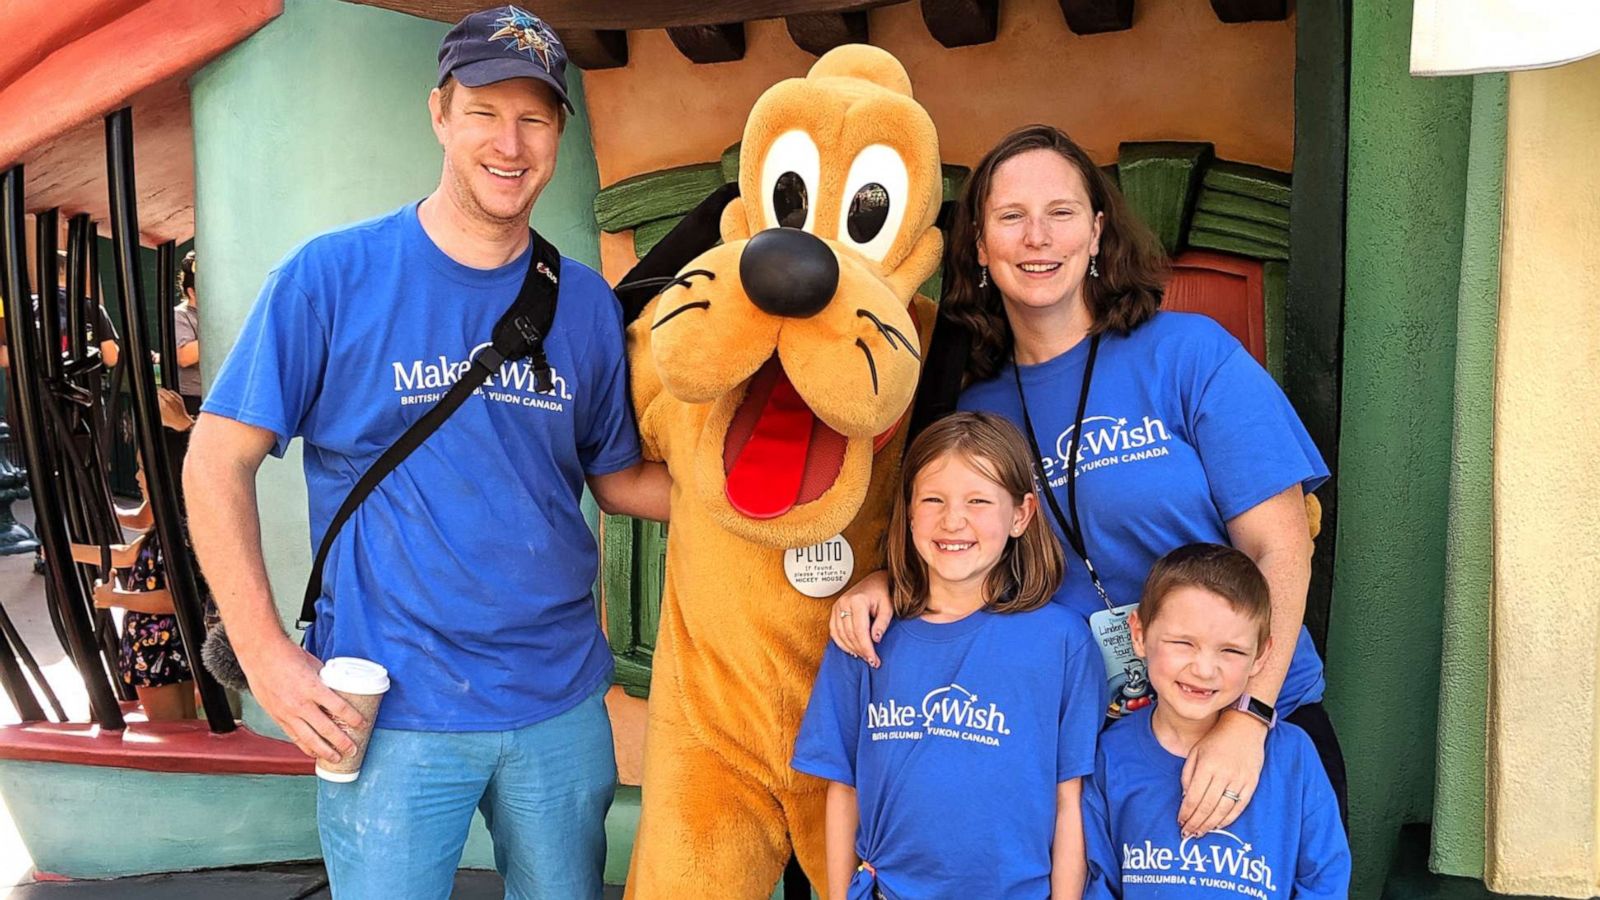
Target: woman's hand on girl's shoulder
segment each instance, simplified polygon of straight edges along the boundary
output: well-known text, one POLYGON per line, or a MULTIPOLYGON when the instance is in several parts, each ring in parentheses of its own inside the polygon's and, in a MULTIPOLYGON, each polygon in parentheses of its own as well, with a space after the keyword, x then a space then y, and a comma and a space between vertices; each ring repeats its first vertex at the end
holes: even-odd
POLYGON ((875 647, 893 620, 893 607, 889 597, 888 577, 886 571, 880 570, 865 577, 847 590, 836 600, 830 613, 829 630, 831 639, 843 651, 875 668, 881 665, 875 647))
POLYGON ((1201 835, 1231 825, 1252 801, 1264 763, 1264 750, 1267 728, 1246 714, 1224 711, 1209 733, 1191 749, 1182 771, 1183 798, 1178 815, 1181 830, 1186 835, 1201 835))

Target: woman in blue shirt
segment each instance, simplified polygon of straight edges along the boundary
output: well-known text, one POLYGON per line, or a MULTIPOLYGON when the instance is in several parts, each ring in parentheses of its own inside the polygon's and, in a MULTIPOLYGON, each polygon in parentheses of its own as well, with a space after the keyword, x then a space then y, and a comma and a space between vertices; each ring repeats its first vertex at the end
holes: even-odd
MULTIPOLYGON (((1282 390, 1238 342, 1207 316, 1158 311, 1166 270, 1164 256, 1147 228, 1128 211, 1116 187, 1066 134, 1048 126, 1030 126, 1005 137, 974 169, 952 228, 945 315, 972 334, 959 408, 1001 413, 1030 435, 1046 482, 1045 516, 1068 549, 1068 576, 1055 600, 1087 617, 1106 666, 1108 714, 1114 717, 1151 702, 1143 664, 1133 652, 1126 621, 1152 563, 1169 550, 1197 540, 1230 544, 1252 557, 1271 585, 1275 650, 1248 686, 1247 709, 1225 715, 1187 758, 1180 820, 1194 832, 1226 827, 1248 805, 1263 765, 1263 748, 1273 711, 1310 732, 1344 807, 1344 772, 1338 744, 1322 706, 1322 665, 1303 623, 1312 549, 1303 500, 1329 473, 1282 390)), ((840 648, 877 666, 875 646, 892 619, 885 578, 875 574, 837 601, 830 628, 840 648)))

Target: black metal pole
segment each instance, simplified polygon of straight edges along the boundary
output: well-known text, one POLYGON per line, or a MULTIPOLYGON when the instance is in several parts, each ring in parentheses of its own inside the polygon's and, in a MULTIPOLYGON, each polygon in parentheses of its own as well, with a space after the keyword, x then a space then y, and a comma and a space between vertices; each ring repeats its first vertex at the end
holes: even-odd
POLYGON ((14 649, 17 657, 32 676, 39 691, 43 693, 60 722, 68 721, 67 715, 60 701, 35 658, 16 629, 8 614, 0 607, 0 629, 14 649))
MULTIPOLYGON (((59 215, 53 208, 36 214, 36 258, 41 329, 45 351, 46 384, 40 395, 45 414, 39 438, 48 458, 58 465, 55 482, 59 487, 69 540, 74 543, 108 545, 114 529, 106 521, 112 516, 108 491, 101 488, 102 473, 92 468, 84 451, 92 438, 83 421, 92 415, 98 385, 84 385, 91 399, 87 410, 67 399, 75 391, 62 357, 62 349, 77 346, 79 353, 68 353, 73 362, 80 360, 83 344, 81 328, 74 343, 72 330, 61 333, 60 274, 58 251, 59 215)), ((120 642, 110 615, 89 603, 93 583, 85 566, 73 565, 72 570, 84 602, 84 613, 91 623, 108 671, 116 672, 120 642)), ((132 699, 135 693, 119 679, 113 680, 114 689, 122 699, 132 699)), ((68 318, 75 303, 70 282, 66 294, 68 318)))
MULTIPOLYGON (((10 644, 8 635, 3 635, 8 639, 4 651, 0 653, 0 685, 16 710, 21 722, 36 722, 47 720, 44 711, 23 674, 15 651, 27 652, 21 644, 10 644)), ((5 624, 9 624, 9 618, 0 609, 0 619, 5 619, 5 624)))
POLYGON ((46 352, 42 355, 44 376, 51 383, 58 381, 62 373, 60 314, 58 299, 58 283, 59 271, 57 253, 58 215, 55 209, 36 212, 36 285, 39 308, 39 326, 46 352))
POLYGON ((159 341, 161 386, 172 391, 179 391, 175 327, 173 308, 176 302, 176 242, 168 241, 157 247, 157 301, 159 314, 157 318, 157 333, 159 341))
MULTIPOLYGON (((225 692, 199 661, 205 632, 193 561, 184 538, 174 472, 160 430, 162 426, 154 377, 148 365, 129 366, 135 405, 134 423, 145 473, 147 496, 165 557, 167 584, 173 596, 176 620, 212 732, 230 732, 236 728, 225 692)), ((127 355, 133 360, 148 360, 148 340, 144 293, 138 270, 137 214, 131 109, 125 107, 105 117, 111 216, 118 298, 126 328, 127 355)))
POLYGON ((86 282, 84 250, 84 237, 89 224, 89 217, 86 213, 70 217, 68 224, 66 293, 68 305, 67 316, 67 342, 69 359, 75 362, 83 359, 85 355, 85 332, 86 282))
POLYGON ((110 731, 125 728, 121 710, 109 687, 109 677, 95 650, 93 632, 85 612, 88 605, 70 568, 71 555, 65 527, 60 515, 62 504, 42 440, 46 426, 35 368, 38 359, 53 357, 59 362, 59 347, 40 348, 29 297, 26 255, 22 167, 17 165, 0 177, 0 225, 9 290, 5 297, 5 317, 11 349, 9 375, 16 404, 14 427, 25 452, 36 513, 36 525, 45 549, 46 573, 50 595, 59 600, 59 611, 66 624, 67 649, 82 678, 87 693, 93 720, 110 731))

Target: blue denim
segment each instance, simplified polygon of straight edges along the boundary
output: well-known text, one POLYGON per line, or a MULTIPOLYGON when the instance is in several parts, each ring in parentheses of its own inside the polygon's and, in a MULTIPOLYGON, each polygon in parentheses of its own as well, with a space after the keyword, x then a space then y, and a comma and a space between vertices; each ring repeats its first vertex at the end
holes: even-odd
POLYGON ((616 769, 611 730, 602 688, 572 709, 526 728, 497 732, 440 733, 375 729, 358 780, 344 785, 319 780, 318 827, 330 884, 335 900, 389 900, 393 898, 449 898, 474 809, 482 810, 494 845, 496 867, 505 879, 507 900, 598 900, 601 896, 606 843, 604 821, 615 791, 616 769))

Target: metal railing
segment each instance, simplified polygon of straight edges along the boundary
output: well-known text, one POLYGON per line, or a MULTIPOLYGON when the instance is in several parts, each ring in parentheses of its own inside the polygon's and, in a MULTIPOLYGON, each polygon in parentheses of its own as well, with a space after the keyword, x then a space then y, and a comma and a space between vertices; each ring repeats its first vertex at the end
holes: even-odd
MULTIPOLYGON (((65 289, 57 296, 59 214, 53 209, 36 213, 36 309, 26 264, 24 173, 20 164, 0 174, 0 294, 9 341, 13 459, 26 466, 45 563, 46 598, 57 633, 85 686, 92 720, 110 731, 126 727, 118 699, 133 700, 133 690, 116 677, 120 640, 110 614, 92 603, 96 577, 110 578, 113 544, 123 542, 108 475, 124 402, 128 405, 148 502, 176 623, 210 729, 219 734, 236 728, 226 693, 199 661, 205 636, 203 596, 186 533, 178 482, 179 464, 162 424, 151 350, 161 349, 162 382, 175 389, 176 363, 171 316, 175 290, 175 246, 169 242, 159 248, 158 334, 150 334, 148 303, 140 272, 131 111, 125 108, 105 117, 116 299, 125 327, 123 352, 109 379, 98 348, 85 340, 87 318, 99 311, 96 229, 86 214, 68 220, 65 289), (100 546, 99 565, 76 564, 71 553, 73 544, 100 546), (131 391, 123 398, 124 378, 131 391)), ((0 635, 8 646, 0 655, 0 683, 25 722, 47 718, 22 670, 27 667, 59 718, 66 718, 4 610, 0 608, 0 635)))

